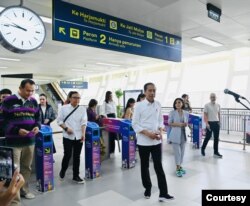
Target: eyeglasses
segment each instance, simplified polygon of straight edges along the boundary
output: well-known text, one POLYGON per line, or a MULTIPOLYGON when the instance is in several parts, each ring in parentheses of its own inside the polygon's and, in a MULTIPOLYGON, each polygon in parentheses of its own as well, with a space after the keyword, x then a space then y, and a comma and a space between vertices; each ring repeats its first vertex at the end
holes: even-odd
POLYGON ((70 98, 77 99, 81 99, 81 97, 72 97, 70 98))

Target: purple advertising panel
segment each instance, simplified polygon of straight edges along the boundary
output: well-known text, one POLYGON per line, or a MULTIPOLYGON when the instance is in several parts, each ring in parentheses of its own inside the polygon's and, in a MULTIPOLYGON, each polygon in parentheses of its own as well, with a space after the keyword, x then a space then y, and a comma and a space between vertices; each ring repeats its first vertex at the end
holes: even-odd
POLYGON ((94 141, 93 142, 93 151, 92 156, 93 154, 92 158, 93 156, 92 160, 93 168, 93 178, 99 177, 100 175, 101 157, 100 159, 100 140, 96 140, 94 141))
POLYGON ((100 144, 100 134, 99 127, 96 123, 92 122, 88 122, 87 125, 86 131, 85 150, 85 177, 88 179, 92 179, 96 178, 100 176, 101 165, 100 144))
POLYGON ((104 118, 103 121, 103 126, 104 126, 106 131, 110 132, 119 133, 120 131, 120 119, 114 118, 104 118))
POLYGON ((52 148, 45 148, 44 151, 44 159, 43 163, 44 171, 44 191, 50 191, 54 189, 54 185, 53 168, 53 155, 51 155, 51 152, 53 152, 49 150, 52 148))

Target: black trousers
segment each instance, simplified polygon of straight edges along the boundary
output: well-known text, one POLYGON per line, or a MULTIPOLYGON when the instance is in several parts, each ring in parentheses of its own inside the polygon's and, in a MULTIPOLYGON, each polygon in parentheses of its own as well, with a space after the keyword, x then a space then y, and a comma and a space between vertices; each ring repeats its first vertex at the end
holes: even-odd
POLYGON ((141 160, 141 173, 142 183, 145 189, 151 190, 152 185, 150 176, 149 167, 149 162, 150 152, 151 154, 153 159, 154 167, 157 177, 159 190, 160 190, 160 196, 168 194, 168 190, 167 185, 165 174, 162 165, 162 157, 161 144, 157 144, 159 145, 149 146, 144 146, 138 145, 140 158, 141 160))
MULTIPOLYGON (((115 149, 115 140, 117 140, 117 134, 115 133, 109 132, 109 153, 114 153, 115 149)), ((109 113, 111 114, 107 114, 107 117, 114 118, 116 118, 116 115, 113 113, 109 113)))
POLYGON ((217 121, 213 121, 215 122, 208 122, 209 126, 210 124, 210 129, 209 131, 206 127, 206 134, 202 147, 202 148, 204 151, 212 135, 213 132, 214 140, 214 146, 213 144, 214 150, 214 154, 217 154, 218 152, 219 136, 220 127, 220 123, 217 121))
POLYGON ((80 160, 80 156, 83 144, 80 140, 72 140, 65 138, 63 138, 64 155, 62 161, 62 171, 65 172, 67 170, 72 153, 72 149, 73 151, 73 177, 78 177, 79 175, 80 160))

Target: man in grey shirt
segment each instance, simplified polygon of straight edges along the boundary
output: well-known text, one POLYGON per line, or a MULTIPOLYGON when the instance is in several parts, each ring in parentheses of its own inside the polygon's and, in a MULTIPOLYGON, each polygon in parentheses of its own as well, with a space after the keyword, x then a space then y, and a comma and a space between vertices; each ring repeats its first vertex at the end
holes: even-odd
POLYGON ((219 153, 218 148, 219 141, 220 121, 220 105, 216 103, 216 96, 213 92, 212 94, 211 92, 210 97, 211 102, 206 104, 204 108, 204 120, 206 124, 206 136, 204 140, 203 144, 201 148, 201 153, 204 157, 205 155, 205 149, 211 137, 213 131, 214 139, 214 157, 221 158, 222 158, 222 155, 219 153))

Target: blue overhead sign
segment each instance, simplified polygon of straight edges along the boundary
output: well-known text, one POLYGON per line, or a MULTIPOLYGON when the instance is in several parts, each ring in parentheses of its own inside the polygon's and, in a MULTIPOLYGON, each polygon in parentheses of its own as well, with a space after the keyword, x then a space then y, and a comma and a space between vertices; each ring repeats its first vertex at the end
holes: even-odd
POLYGON ((66 88, 81 89, 87 89, 88 87, 88 82, 78 81, 60 81, 60 87, 62 88, 66 88))
POLYGON ((181 38, 177 36, 134 23, 118 18, 68 3, 61 0, 53 0, 53 40, 95 47, 144 56, 177 62, 181 62, 181 38))

